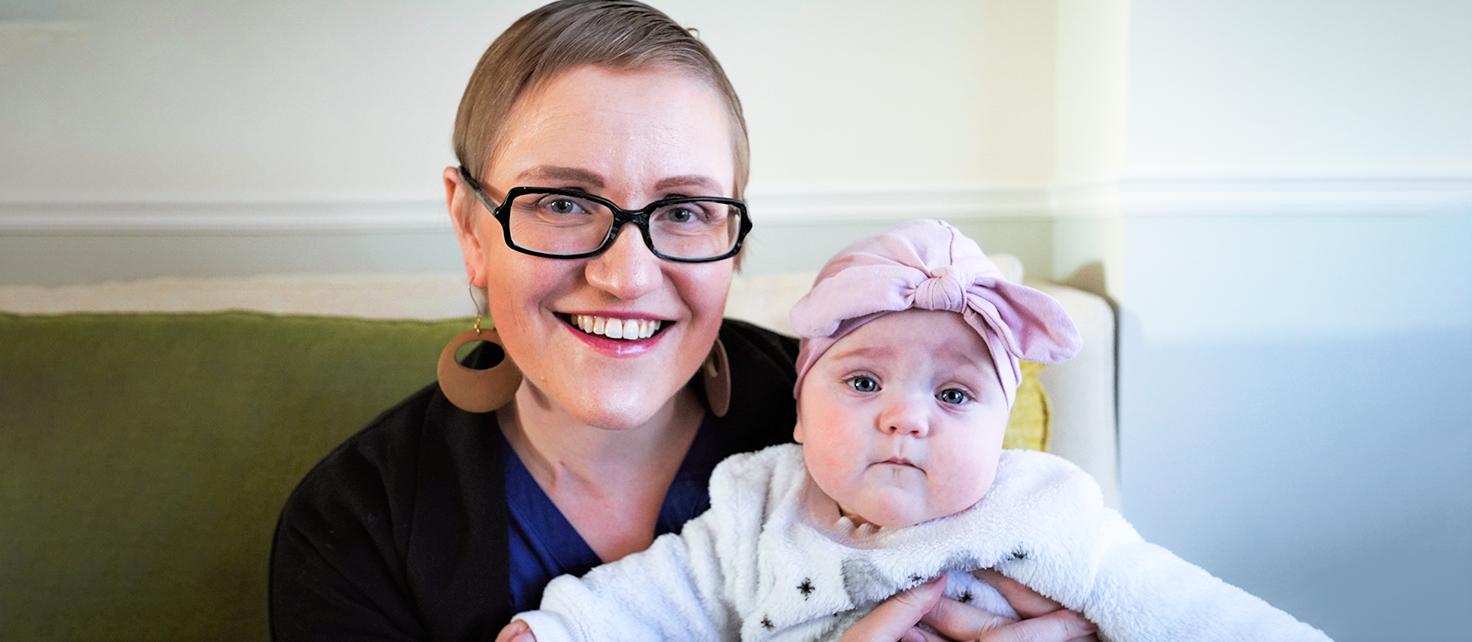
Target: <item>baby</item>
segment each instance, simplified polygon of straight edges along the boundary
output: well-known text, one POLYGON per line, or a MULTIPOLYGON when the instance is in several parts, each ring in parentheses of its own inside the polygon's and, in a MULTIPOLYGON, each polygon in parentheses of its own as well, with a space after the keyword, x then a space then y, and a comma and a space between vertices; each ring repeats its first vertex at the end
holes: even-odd
POLYGON ((1003 434, 1020 380, 1019 359, 1057 363, 1081 348, 1076 330, 1059 304, 1038 290, 1007 282, 975 243, 941 220, 910 222, 849 247, 830 260, 790 315, 802 342, 797 364, 797 442, 728 458, 711 474, 710 510, 644 551, 596 568, 582 578, 561 576, 547 586, 539 610, 518 615, 541 642, 566 640, 833 639, 890 596, 945 573, 947 594, 1003 616, 1017 616, 999 593, 967 572, 989 567, 1086 616, 1107 640, 1326 640, 1324 634, 1140 538, 1117 512, 1104 506, 1095 481, 1071 463, 1046 453, 1002 450, 1003 434))

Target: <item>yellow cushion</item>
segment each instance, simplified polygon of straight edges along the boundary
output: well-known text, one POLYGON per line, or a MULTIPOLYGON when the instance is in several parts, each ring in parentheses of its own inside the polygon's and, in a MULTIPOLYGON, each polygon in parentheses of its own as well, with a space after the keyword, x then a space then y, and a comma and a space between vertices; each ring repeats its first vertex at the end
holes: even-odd
POLYGON ((1004 436, 1004 448, 1016 448, 1042 451, 1047 449, 1050 423, 1049 400, 1037 377, 1045 365, 1036 362, 1022 361, 1020 365, 1023 376, 1004 436))

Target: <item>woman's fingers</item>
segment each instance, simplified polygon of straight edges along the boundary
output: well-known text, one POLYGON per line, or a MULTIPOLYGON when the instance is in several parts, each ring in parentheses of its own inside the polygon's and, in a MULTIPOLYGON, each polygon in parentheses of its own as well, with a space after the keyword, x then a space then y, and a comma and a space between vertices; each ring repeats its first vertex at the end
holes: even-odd
POLYGON ((980 635, 978 639, 983 642, 1066 642, 1080 640, 1098 642, 1095 637, 1096 627, 1081 615, 1064 608, 1058 603, 991 569, 973 571, 974 576, 997 589, 1023 619, 1018 622, 990 630, 980 635))
POLYGON ((951 638, 945 637, 918 627, 914 627, 908 632, 905 637, 901 638, 900 642, 954 642, 951 638))
POLYGON ((1023 619, 1033 618, 1053 612, 1062 608, 1060 604, 1037 593, 1018 582, 991 569, 982 569, 972 572, 973 576, 996 588, 1023 619))
POLYGON ((1065 642, 1093 634, 1097 629, 1081 616, 1069 610, 1060 609, 1051 613, 1038 617, 1021 621, 982 633, 976 638, 977 642, 1065 642))
POLYGON ((996 587, 1026 619, 1018 621, 991 613, 973 606, 943 598, 944 576, 899 594, 876 607, 871 613, 858 621, 842 638, 842 642, 945 642, 949 640, 975 640, 979 642, 1067 642, 1091 636, 1097 629, 1079 614, 1063 608, 1016 582, 990 571, 981 571, 976 575, 996 587), (936 632, 932 633, 915 626, 922 621, 936 632))
POLYGON ((536 638, 531 632, 528 625, 523 620, 514 620, 501 630, 494 642, 535 642, 536 638))
POLYGON ((967 640, 974 639, 984 632, 1018 622, 1017 620, 992 613, 983 609, 948 598, 943 598, 922 618, 923 622, 948 638, 958 640, 967 640))
POLYGON ((893 642, 900 639, 909 642, 926 642, 922 632, 914 628, 924 615, 933 608, 942 595, 945 581, 943 576, 896 595, 880 604, 870 613, 859 620, 841 637, 841 642, 893 642))

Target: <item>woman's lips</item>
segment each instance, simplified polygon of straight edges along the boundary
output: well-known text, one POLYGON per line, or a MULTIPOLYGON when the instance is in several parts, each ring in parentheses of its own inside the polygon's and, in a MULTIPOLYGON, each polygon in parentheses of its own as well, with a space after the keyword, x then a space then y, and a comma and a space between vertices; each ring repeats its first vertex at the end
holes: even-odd
POLYGON ((585 343, 602 354, 609 356, 621 358, 638 356, 654 348, 674 322, 649 318, 631 318, 578 314, 557 314, 566 329, 585 343), (615 338, 606 335, 629 336, 625 330, 636 336, 649 335, 639 339, 615 338))
POLYGON ((625 339, 629 340, 649 338, 660 330, 664 320, 650 317, 646 318, 595 315, 591 314, 568 314, 565 320, 570 324, 589 334, 605 336, 612 339, 625 339))

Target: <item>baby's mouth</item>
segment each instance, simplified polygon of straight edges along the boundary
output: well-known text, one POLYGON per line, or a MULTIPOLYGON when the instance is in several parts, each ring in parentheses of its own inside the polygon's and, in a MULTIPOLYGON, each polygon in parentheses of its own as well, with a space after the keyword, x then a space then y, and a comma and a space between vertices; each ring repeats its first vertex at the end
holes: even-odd
POLYGON ((920 467, 907 458, 895 456, 887 459, 879 463, 911 467, 914 468, 919 469, 920 467))
POLYGON ((617 340, 634 341, 648 339, 660 333, 675 322, 656 319, 619 318, 593 315, 559 313, 555 315, 569 325, 586 334, 617 340))

